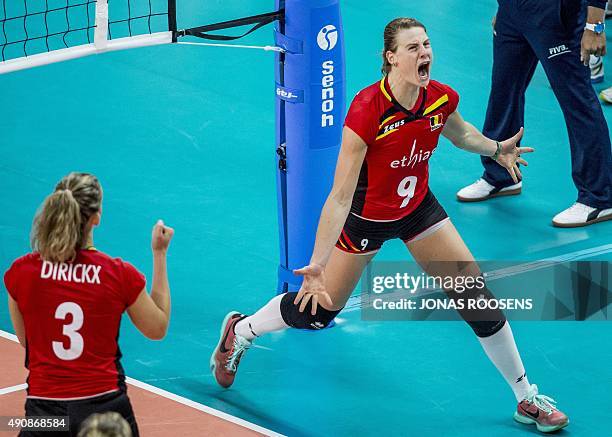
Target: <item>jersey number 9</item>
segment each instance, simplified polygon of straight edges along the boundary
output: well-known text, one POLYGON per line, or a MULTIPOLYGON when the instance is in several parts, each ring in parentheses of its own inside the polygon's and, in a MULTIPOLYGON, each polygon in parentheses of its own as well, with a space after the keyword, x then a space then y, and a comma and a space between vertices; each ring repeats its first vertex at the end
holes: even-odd
POLYGON ((397 192, 399 196, 404 198, 400 206, 400 208, 406 207, 414 195, 417 183, 417 176, 408 176, 403 179, 400 182, 397 189, 397 192))

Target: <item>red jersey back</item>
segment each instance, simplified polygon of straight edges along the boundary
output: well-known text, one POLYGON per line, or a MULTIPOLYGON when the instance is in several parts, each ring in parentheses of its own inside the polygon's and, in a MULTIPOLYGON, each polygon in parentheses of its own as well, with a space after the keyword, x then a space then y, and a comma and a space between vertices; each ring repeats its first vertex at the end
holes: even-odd
POLYGON ((28 385, 28 397, 59 399, 84 398, 120 389, 124 386, 124 373, 119 361, 121 354, 117 341, 122 313, 134 302, 145 285, 145 277, 128 263, 95 250, 80 250, 72 263, 53 263, 41 260, 39 253, 32 253, 17 259, 5 274, 5 285, 12 298, 16 301, 24 319, 26 339, 26 366, 29 370, 28 385))
POLYGON ((353 100, 345 120, 345 125, 361 137, 368 147, 353 200, 351 212, 361 217, 372 220, 389 221, 397 220, 411 213, 422 201, 428 190, 428 161, 436 147, 445 122, 458 106, 459 96, 450 86, 431 80, 427 88, 421 88, 419 96, 413 108, 409 110, 401 106, 393 96, 386 77, 380 81, 360 91, 353 100))

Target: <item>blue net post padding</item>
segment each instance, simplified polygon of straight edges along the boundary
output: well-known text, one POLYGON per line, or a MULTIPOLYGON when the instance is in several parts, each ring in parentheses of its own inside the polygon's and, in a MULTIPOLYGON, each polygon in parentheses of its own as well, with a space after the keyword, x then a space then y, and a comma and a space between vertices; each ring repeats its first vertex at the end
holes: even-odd
POLYGON ((276 89, 277 151, 277 176, 280 252, 280 263, 278 271, 278 293, 298 290, 302 280, 291 271, 309 264, 321 210, 332 185, 335 166, 340 146, 345 110, 345 58, 339 0, 276 0, 277 10, 285 8, 285 20, 277 23, 274 32, 276 45, 285 49, 287 53, 277 53, 276 89))

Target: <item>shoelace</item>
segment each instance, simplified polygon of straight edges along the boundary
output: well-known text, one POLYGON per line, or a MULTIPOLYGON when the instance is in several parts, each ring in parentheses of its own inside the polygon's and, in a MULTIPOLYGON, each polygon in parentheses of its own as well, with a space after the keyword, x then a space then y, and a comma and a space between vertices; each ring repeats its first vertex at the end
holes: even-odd
POLYGON ((233 342, 232 352, 229 357, 225 367, 227 370, 235 373, 241 357, 244 352, 250 348, 251 342, 242 336, 236 335, 233 342))
POLYGON ((553 413, 553 410, 556 410, 556 401, 549 397, 544 395, 538 394, 537 390, 537 386, 532 385, 526 398, 527 401, 535 405, 536 407, 550 415, 553 413))

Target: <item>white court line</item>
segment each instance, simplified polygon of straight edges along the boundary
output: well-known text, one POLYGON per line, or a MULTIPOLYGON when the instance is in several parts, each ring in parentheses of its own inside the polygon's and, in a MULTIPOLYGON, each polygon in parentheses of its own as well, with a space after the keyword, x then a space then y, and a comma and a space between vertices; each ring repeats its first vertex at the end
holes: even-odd
POLYGON ((215 409, 181 396, 167 391, 132 378, 126 376, 126 381, 130 384, 174 401, 228 421, 268 436, 279 437, 284 437, 283 435, 272 431, 255 424, 215 409))
POLYGON ((11 393, 19 391, 24 390, 27 388, 27 384, 23 383, 18 385, 13 386, 0 389, 0 395, 10 394, 11 393))
MULTIPOLYGON (((174 401, 193 408, 219 418, 265 435, 273 437, 284 437, 284 435, 275 432, 237 417, 212 408, 200 403, 162 389, 126 376, 126 380, 129 384, 174 401)), ((0 389, 0 395, 25 389, 28 384, 21 384, 16 386, 0 389)), ((16 342, 18 342, 17 337, 13 334, 0 330, 0 337, 16 342)))
POLYGON ((15 342, 18 342, 18 339, 16 335, 0 330, 0 337, 2 337, 15 342))
MULTIPOLYGON (((484 276, 490 281, 516 275, 523 273, 534 271, 545 268, 557 263, 575 261, 580 259, 587 258, 612 252, 612 244, 605 244, 607 245, 598 246, 552 257, 525 263, 510 267, 499 269, 484 273, 484 276)), ((361 300, 362 292, 360 294, 350 297, 342 313, 346 313, 356 311, 362 308, 361 300)), ((431 294, 436 292, 436 290, 427 292, 421 295, 431 294)))

